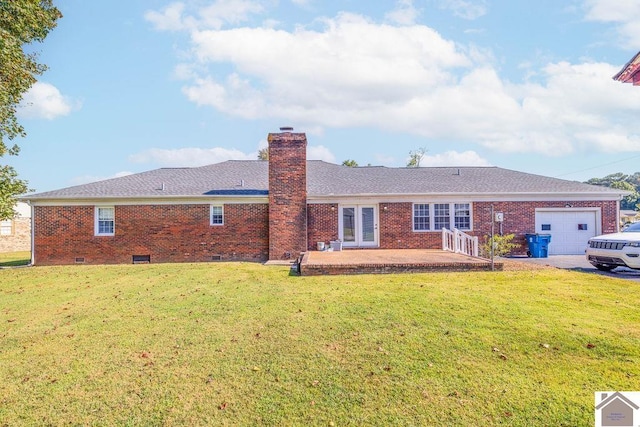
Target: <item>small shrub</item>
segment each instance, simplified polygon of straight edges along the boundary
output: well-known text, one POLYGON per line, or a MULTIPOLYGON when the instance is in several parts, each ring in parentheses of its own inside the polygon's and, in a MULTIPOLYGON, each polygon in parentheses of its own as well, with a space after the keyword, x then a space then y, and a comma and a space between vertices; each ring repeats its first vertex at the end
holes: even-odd
POLYGON ((494 249, 493 254, 495 256, 504 256, 508 255, 515 249, 520 245, 513 243, 513 239, 515 238, 515 234, 508 234, 506 235, 494 235, 492 240, 491 236, 486 236, 484 244, 480 248, 483 256, 488 258, 491 257, 491 250, 492 244, 494 249))

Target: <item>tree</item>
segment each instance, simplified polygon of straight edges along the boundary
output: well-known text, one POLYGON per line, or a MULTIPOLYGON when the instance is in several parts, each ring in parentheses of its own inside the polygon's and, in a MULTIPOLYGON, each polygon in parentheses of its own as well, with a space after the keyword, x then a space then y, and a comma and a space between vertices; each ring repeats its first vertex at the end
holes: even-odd
POLYGON ((605 176, 604 178, 592 178, 585 182, 588 184, 611 187, 614 182, 628 181, 630 176, 623 173, 616 173, 605 176))
POLYGON ((15 196, 26 193, 29 189, 27 186, 27 182, 17 178, 17 174, 13 168, 9 166, 0 166, 0 220, 13 218, 15 215, 14 208, 16 201, 15 196))
MULTIPOLYGON (((59 10, 53 6, 52 0, 0 0, 0 157, 19 154, 18 144, 9 145, 9 141, 26 135, 24 128, 17 122, 16 111, 24 95, 36 81, 36 76, 40 75, 47 69, 46 65, 37 62, 37 53, 26 53, 24 47, 34 42, 42 42, 55 26, 58 19, 62 16, 59 10)), ((6 219, 13 216, 13 209, 17 195, 28 191, 26 181, 19 180, 13 168, 9 166, 1 166, 0 171, 0 219, 6 219)))
POLYGON ((621 200, 620 205, 621 209, 635 210, 637 204, 639 200, 639 196, 638 189, 632 184, 626 181, 615 181, 609 186, 612 188, 624 190, 632 192, 632 194, 626 196, 621 200))
POLYGON ((427 149, 424 147, 418 148, 420 149, 410 151, 409 154, 410 156, 406 166, 409 167, 419 167, 421 161, 427 152, 427 149))
POLYGON ((640 172, 637 172, 632 175, 628 175, 623 173, 616 173, 608 175, 603 178, 592 178, 585 182, 588 184, 597 185, 629 191, 633 193, 624 197, 621 201, 620 205, 621 209, 636 210, 640 210, 640 172))
POLYGON ((263 148, 258 151, 258 157, 257 155, 258 160, 269 160, 269 156, 268 147, 264 148, 263 148))
POLYGON ((351 159, 347 159, 349 160, 344 160, 342 163, 343 166, 354 167, 358 167, 358 163, 355 160, 351 159))

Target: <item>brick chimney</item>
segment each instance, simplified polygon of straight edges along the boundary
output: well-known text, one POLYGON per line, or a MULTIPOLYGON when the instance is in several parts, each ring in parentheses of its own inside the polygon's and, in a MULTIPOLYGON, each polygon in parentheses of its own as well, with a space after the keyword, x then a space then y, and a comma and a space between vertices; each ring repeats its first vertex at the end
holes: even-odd
POLYGON ((276 260, 295 259, 299 254, 307 250, 307 198, 306 175, 306 148, 307 142, 305 133, 293 133, 291 128, 280 128, 281 133, 269 133, 268 138, 269 170, 269 260, 276 260))

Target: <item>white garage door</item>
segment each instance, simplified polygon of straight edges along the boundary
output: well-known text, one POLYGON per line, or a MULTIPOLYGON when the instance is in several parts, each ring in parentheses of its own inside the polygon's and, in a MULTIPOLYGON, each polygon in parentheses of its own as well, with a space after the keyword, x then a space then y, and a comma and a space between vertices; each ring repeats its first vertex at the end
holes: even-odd
POLYGON ((584 254, 589 238, 599 234, 596 225, 597 211, 593 210, 553 210, 549 211, 541 210, 536 210, 535 228, 536 233, 551 235, 551 240, 549 246, 549 255, 584 254))

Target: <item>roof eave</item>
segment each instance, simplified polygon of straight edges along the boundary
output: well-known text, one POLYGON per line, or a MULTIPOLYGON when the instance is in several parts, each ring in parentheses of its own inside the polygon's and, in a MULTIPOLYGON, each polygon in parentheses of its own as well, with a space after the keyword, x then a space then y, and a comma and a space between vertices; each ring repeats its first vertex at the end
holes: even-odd
POLYGON ((94 196, 58 197, 39 197, 31 198, 27 196, 18 199, 32 205, 79 204, 85 205, 90 204, 152 204, 156 203, 161 204, 173 203, 177 202, 184 203, 188 202, 201 203, 208 203, 212 201, 221 201, 248 203, 264 203, 268 201, 268 195, 165 195, 161 196, 104 196, 98 197, 94 196))

